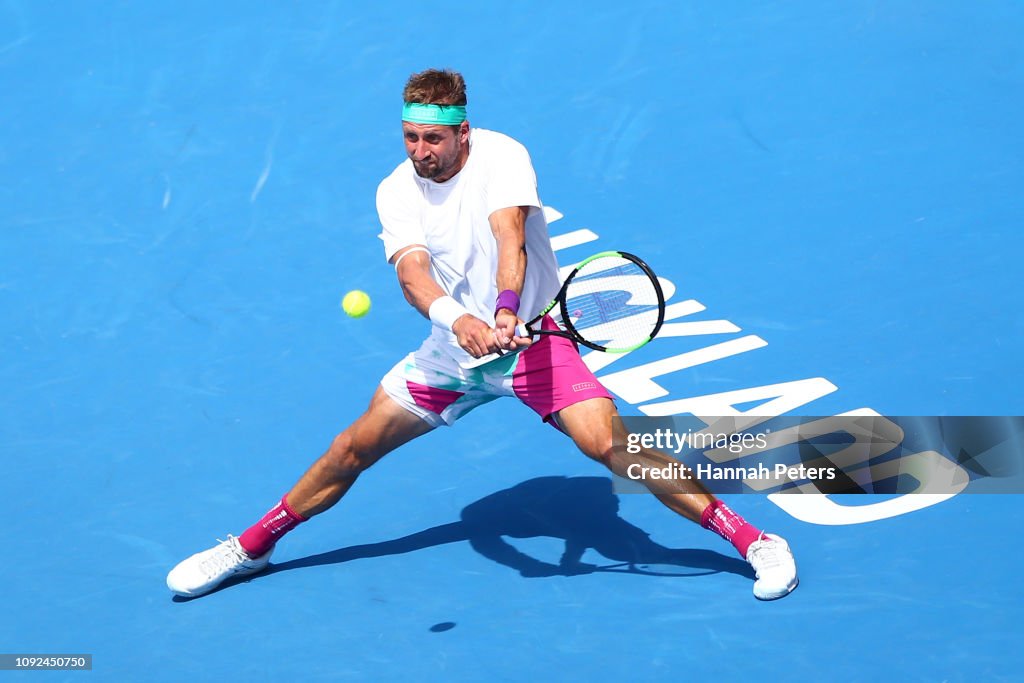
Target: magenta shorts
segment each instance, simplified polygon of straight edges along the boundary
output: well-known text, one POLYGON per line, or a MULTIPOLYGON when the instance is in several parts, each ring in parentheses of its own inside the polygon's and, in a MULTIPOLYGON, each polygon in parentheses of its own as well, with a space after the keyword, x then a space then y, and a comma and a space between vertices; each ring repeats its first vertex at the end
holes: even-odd
MULTIPOLYGON (((547 421, 553 414, 566 407, 591 398, 613 398, 584 363, 574 342, 562 337, 542 335, 530 347, 521 352, 508 355, 474 368, 463 368, 434 340, 428 338, 418 350, 409 354, 389 371, 381 381, 382 388, 392 399, 433 426, 450 425, 474 408, 502 396, 515 396, 547 421)), ((553 329, 557 324, 548 316, 541 325, 545 329, 553 329)))

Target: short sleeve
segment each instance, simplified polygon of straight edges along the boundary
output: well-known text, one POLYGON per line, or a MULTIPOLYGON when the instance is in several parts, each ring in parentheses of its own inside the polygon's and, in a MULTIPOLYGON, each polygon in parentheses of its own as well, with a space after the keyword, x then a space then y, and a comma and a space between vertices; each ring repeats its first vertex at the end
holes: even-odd
POLYGON ((386 260, 390 261, 394 254, 405 247, 416 244, 426 244, 420 220, 411 199, 399 191, 394 177, 388 177, 378 186, 376 201, 378 216, 383 230, 378 236, 383 241, 386 260))
POLYGON ((490 169, 486 192, 486 208, 488 215, 500 209, 516 206, 525 206, 541 208, 538 192, 536 175, 528 152, 524 146, 510 138, 505 138, 500 153, 495 156, 490 169))

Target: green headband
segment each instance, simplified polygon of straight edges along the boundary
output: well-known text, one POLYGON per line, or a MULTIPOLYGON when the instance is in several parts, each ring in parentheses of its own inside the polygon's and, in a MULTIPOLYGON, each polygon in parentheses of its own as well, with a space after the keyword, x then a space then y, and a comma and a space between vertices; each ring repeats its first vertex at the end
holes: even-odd
POLYGON ((403 107, 402 120, 413 123, 443 125, 458 125, 466 120, 466 107, 462 105, 441 105, 406 102, 403 107))

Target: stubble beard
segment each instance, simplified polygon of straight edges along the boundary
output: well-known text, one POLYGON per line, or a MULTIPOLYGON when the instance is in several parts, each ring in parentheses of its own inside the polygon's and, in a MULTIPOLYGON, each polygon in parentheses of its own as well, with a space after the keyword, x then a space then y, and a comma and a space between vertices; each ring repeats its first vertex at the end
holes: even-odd
POLYGON ((445 177, 446 180, 451 178, 446 176, 454 175, 452 171, 458 162, 459 156, 459 150, 458 148, 447 158, 441 158, 439 157, 432 161, 413 161, 415 172, 421 177, 426 179, 435 180, 440 177, 445 177))
POLYGON ((432 163, 424 161, 413 161, 417 175, 426 179, 433 179, 440 175, 443 170, 439 163, 432 163))

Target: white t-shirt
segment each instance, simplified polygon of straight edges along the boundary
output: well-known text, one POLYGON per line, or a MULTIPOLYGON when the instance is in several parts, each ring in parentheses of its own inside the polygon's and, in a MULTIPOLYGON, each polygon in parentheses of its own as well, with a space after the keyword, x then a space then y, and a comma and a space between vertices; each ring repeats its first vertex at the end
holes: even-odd
MULTIPOLYGON (((519 318, 530 320, 545 307, 559 290, 558 270, 537 190, 536 176, 528 153, 524 146, 506 135, 483 129, 471 129, 469 157, 466 164, 457 175, 441 184, 416 175, 411 159, 406 159, 377 188, 377 209, 383 230, 379 236, 383 241, 387 260, 402 248, 416 244, 424 244, 430 251, 433 276, 442 289, 478 318, 493 325, 496 296, 497 246, 488 218, 495 210, 516 206, 530 206, 525 225, 527 261, 519 318)), ((435 325, 431 336, 463 366, 480 364, 459 346, 454 333, 435 325)))

